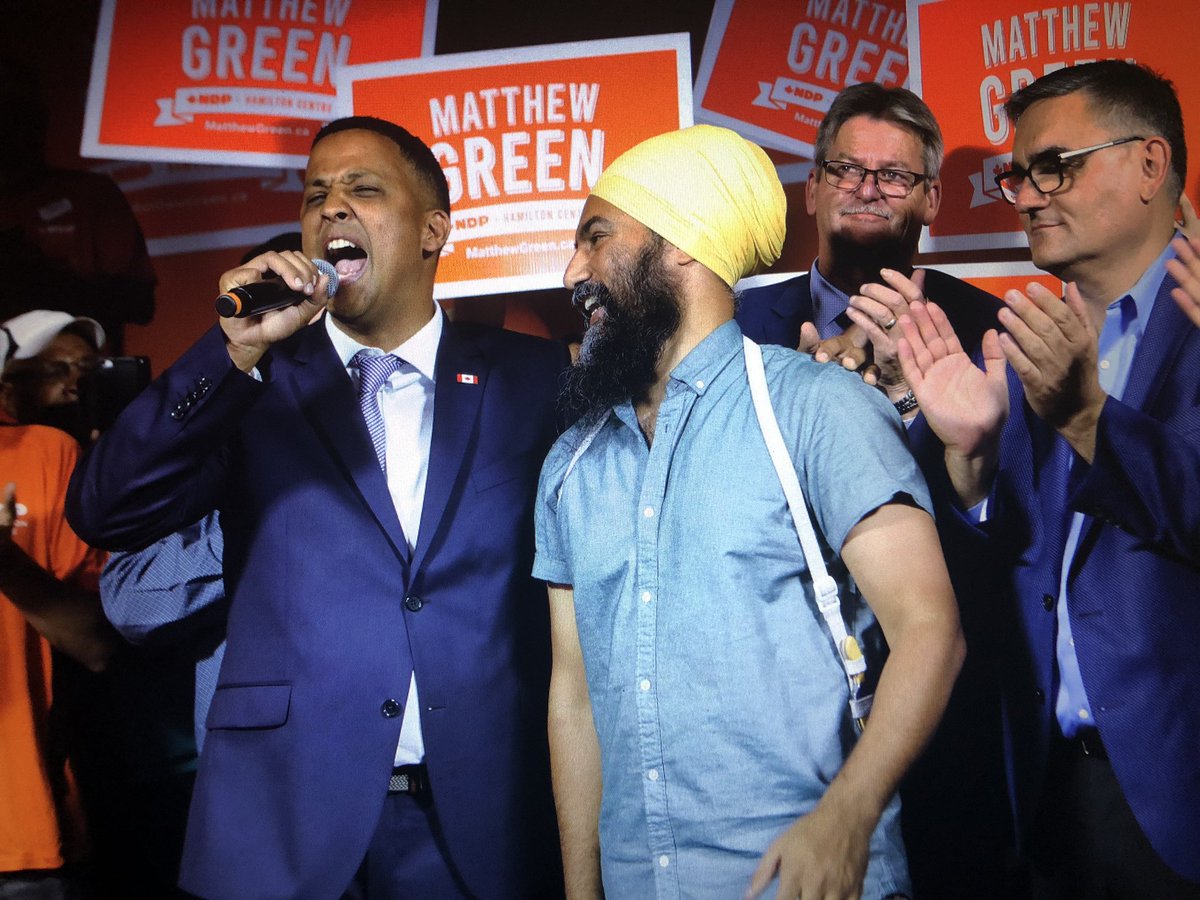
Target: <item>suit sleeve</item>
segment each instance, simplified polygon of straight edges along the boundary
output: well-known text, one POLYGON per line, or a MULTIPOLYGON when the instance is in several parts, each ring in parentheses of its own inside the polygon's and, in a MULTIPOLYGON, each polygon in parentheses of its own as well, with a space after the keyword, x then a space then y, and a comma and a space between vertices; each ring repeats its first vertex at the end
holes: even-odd
POLYGON ((1162 422, 1111 397, 1106 403, 1098 424, 1095 455, 1090 467, 1077 458, 1073 472, 1071 507, 1123 530, 1173 556, 1200 566, 1200 472, 1200 406, 1190 407, 1162 422))
POLYGON ((226 351, 220 329, 215 326, 132 402, 82 461, 71 478, 66 511, 72 526, 87 543, 112 550, 132 550, 141 548, 197 521, 220 505, 229 441, 265 386, 234 367, 226 351))

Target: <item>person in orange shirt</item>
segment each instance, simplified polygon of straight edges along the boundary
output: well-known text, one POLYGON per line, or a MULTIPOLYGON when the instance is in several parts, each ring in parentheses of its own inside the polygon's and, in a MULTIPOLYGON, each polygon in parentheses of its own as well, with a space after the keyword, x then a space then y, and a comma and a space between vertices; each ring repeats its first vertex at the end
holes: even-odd
MULTIPOLYGON (((67 482, 79 455, 79 445, 68 434, 48 426, 19 424, 14 413, 14 389, 7 375, 13 363, 35 357, 43 348, 40 338, 17 345, 8 331, 0 332, 0 358, 6 363, 0 382, 0 895, 6 887, 22 889, 39 898, 70 896, 73 875, 64 866, 80 858, 82 826, 72 778, 64 760, 55 754, 49 740, 49 710, 51 703, 51 646, 97 672, 104 668, 116 644, 115 633, 104 619, 96 590, 103 554, 86 546, 70 529, 63 512, 67 482)), ((92 320, 81 320, 85 327, 95 326, 100 343, 104 334, 92 320)))

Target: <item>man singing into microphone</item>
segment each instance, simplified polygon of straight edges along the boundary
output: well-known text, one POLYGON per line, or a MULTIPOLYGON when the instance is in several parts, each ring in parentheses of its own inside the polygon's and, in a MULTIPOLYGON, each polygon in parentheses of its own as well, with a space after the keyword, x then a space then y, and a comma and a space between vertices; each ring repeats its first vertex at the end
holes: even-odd
POLYGON ((313 140, 301 212, 304 253, 269 252, 220 277, 222 292, 276 275, 303 295, 300 303, 255 317, 223 319, 131 405, 71 482, 70 517, 84 539, 112 549, 138 548, 219 509, 225 537, 224 574, 231 601, 227 651, 209 716, 181 875, 183 888, 206 897, 543 896, 560 889, 544 727, 548 678, 548 627, 544 598, 528 575, 532 562, 532 504, 540 462, 554 437, 554 399, 566 349, 534 338, 449 322, 431 297, 439 254, 450 230, 447 184, 429 148, 402 128, 376 118, 354 117, 331 122, 313 140), (341 283, 331 300, 312 258, 335 265, 341 283), (308 325, 323 305, 329 314, 308 325))

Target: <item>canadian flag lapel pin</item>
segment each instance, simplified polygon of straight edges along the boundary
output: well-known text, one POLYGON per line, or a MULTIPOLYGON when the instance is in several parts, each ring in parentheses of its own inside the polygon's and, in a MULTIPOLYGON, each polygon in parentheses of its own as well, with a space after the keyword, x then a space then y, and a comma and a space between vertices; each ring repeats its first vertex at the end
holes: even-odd
POLYGON ((457 373, 456 378, 457 382, 462 384, 477 385, 479 382, 479 378, 476 374, 466 373, 457 373))

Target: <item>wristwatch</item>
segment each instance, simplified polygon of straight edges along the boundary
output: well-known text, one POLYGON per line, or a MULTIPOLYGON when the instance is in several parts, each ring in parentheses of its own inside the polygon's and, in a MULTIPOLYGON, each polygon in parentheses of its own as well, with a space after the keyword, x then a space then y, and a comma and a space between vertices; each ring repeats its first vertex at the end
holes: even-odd
POLYGON ((893 403, 896 410, 901 416, 913 410, 918 408, 919 405, 911 388, 898 400, 893 403))

